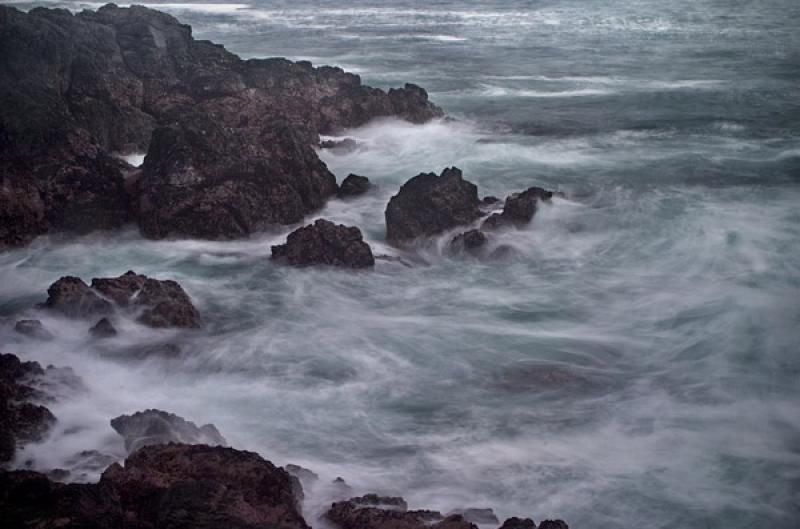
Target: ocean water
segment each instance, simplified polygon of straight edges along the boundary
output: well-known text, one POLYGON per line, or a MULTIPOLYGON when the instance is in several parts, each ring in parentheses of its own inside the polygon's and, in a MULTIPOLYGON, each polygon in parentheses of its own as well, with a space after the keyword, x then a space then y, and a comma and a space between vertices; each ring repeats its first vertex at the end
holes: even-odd
MULTIPOLYGON (((150 407, 165 409, 199 423, 213 422, 234 447, 255 450, 278 464, 299 463, 323 476, 305 506, 311 517, 332 499, 328 481, 342 475, 356 491, 403 495, 414 508, 494 507, 499 516, 561 517, 574 528, 611 527, 796 528, 800 522, 800 36, 800 4, 796 0, 388 1, 255 1, 244 3, 151 3, 193 25, 196 37, 214 40, 243 57, 281 56, 343 66, 376 87, 420 83, 453 119, 415 126, 395 121, 377 122, 342 134, 363 141, 360 149, 348 154, 320 153, 339 180, 350 172, 367 175, 379 188, 363 199, 331 202, 318 216, 360 227, 376 253, 402 257, 406 264, 380 260, 373 271, 285 268, 269 262, 270 245, 283 240, 290 229, 235 242, 145 241, 134 230, 76 238, 44 237, 23 249, 0 253, 0 342, 3 350, 46 363, 72 366, 87 387, 51 407, 60 421, 49 440, 26 449, 17 463, 30 459, 39 470, 67 465, 73 453, 89 448, 122 455, 121 441, 107 424, 111 417, 150 407), (535 185, 566 193, 541 209, 530 226, 493 235, 491 245, 506 250, 492 259, 453 257, 442 250, 452 234, 403 252, 385 245, 383 213, 388 198, 412 175, 457 165, 484 195, 502 196, 535 185), (87 339, 86 326, 29 310, 61 275, 112 276, 129 270, 181 282, 207 321, 203 332, 154 331, 123 321, 121 336, 100 344, 87 339), (35 342, 12 333, 13 322, 23 315, 39 317, 60 338, 51 342, 35 342), (180 343, 182 358, 133 360, 130 350, 166 342, 180 343)), ((99 6, 80 2, 47 2, 74 10, 99 6)))

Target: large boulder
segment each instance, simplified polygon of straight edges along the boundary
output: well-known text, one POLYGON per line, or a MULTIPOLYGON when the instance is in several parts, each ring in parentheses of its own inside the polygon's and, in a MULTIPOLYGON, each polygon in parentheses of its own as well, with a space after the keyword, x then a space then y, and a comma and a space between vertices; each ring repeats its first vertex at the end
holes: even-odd
POLYGON ((112 465, 104 473, 98 486, 111 486, 119 496, 121 505, 126 517, 126 526, 143 528, 170 527, 259 529, 268 527, 276 529, 308 529, 293 493, 292 482, 288 473, 262 458, 257 454, 228 448, 193 445, 171 444, 145 447, 127 457, 124 466, 112 465))
POLYGON ((506 198, 502 212, 493 214, 484 221, 481 229, 494 229, 505 226, 523 226, 530 222, 538 209, 538 205, 540 201, 549 202, 553 196, 553 192, 545 190, 539 187, 532 187, 522 192, 512 194, 506 198))
POLYGON ((109 4, 94 11, 86 10, 74 15, 63 9, 34 8, 27 12, 0 5, 0 103, 0 248, 22 244, 47 231, 110 229, 136 219, 147 237, 187 236, 220 239, 245 236, 266 226, 295 223, 337 192, 334 179, 311 146, 318 145, 319 135, 365 124, 376 117, 396 117, 419 123, 442 115, 423 89, 410 85, 388 92, 362 85, 360 78, 335 67, 314 68, 311 63, 274 59, 242 60, 215 43, 193 39, 191 28, 167 14, 140 6, 122 8, 109 4), (148 152, 140 175, 110 153, 148 152))
POLYGON ((122 307, 131 307, 143 309, 137 320, 151 327, 161 328, 166 327, 199 328, 202 324, 202 320, 188 295, 177 282, 170 280, 158 280, 130 271, 116 278, 93 278, 91 284, 92 288, 122 307))
POLYGON ((6 527, 61 527, 73 529, 172 528, 211 529, 309 529, 294 498, 289 474, 254 453, 219 447, 180 445, 148 446, 129 456, 124 465, 112 464, 96 484, 68 484, 54 483, 41 474, 24 471, 0 473, 0 518, 6 527))
POLYGON ((420 237, 438 234, 461 225, 469 224, 481 217, 477 188, 475 185, 463 179, 461 171, 456 167, 446 169, 438 176, 433 173, 422 173, 412 178, 403 185, 397 194, 390 199, 385 212, 387 240, 393 244, 402 244, 420 237))
POLYGON ((293 266, 327 265, 351 268, 362 268, 374 266, 375 260, 370 247, 363 239, 361 232, 358 228, 339 225, 324 219, 318 219, 314 224, 297 229, 288 236, 285 244, 272 246, 272 259, 284 261, 293 266))
POLYGON ((174 414, 155 409, 150 409, 129 415, 122 415, 111 420, 111 427, 124 438, 126 450, 131 453, 145 446, 170 443, 203 444, 215 446, 228 446, 225 440, 214 425, 208 424, 198 427, 195 423, 188 421, 174 414))
POLYGON ((12 459, 18 447, 26 443, 41 440, 56 421, 49 409, 38 403, 46 398, 38 388, 37 383, 46 373, 37 362, 22 362, 16 355, 0 353, 0 466, 12 459))

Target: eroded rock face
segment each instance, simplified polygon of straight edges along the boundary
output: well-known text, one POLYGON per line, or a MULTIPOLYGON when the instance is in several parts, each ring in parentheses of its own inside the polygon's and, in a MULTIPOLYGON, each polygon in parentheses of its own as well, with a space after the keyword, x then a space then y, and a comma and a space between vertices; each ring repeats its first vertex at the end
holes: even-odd
POLYGON ((169 327, 198 328, 203 324, 199 313, 186 293, 177 282, 170 280, 158 280, 129 271, 116 278, 98 278, 92 279, 92 288, 99 292, 122 307, 140 307, 144 309, 137 321, 152 327, 160 328, 169 327))
POLYGON ((0 519, 10 527, 52 527, 112 529, 125 527, 143 529, 171 528, 216 529, 226 528, 241 529, 309 529, 300 513, 291 489, 289 475, 254 453, 219 447, 180 445, 173 444, 143 448, 127 458, 124 467, 117 464, 110 466, 97 484, 64 484, 51 482, 42 474, 24 471, 0 473, 0 519))
POLYGON ((458 226, 472 223, 481 216, 477 189, 475 185, 463 179, 461 171, 456 167, 446 169, 439 175, 432 173, 422 173, 412 178, 402 186, 397 194, 390 199, 385 212, 387 239, 391 244, 401 244, 409 242, 419 237, 435 235, 458 226))
POLYGON ((532 187, 520 193, 515 193, 507 197, 504 206, 502 213, 495 213, 485 220, 481 229, 496 229, 505 226, 523 226, 531 221, 537 210, 539 201, 549 202, 553 196, 553 192, 537 187, 532 187))
POLYGON ((37 403, 45 397, 35 386, 36 381, 44 376, 45 372, 37 362, 22 362, 16 355, 0 353, 0 466, 12 459, 18 446, 28 442, 41 440, 56 421, 50 410, 37 403))
POLYGON ((111 229, 135 219, 148 237, 187 236, 220 239, 242 236, 269 225, 295 223, 337 191, 333 177, 313 151, 320 133, 330 134, 344 128, 359 126, 376 117, 393 116, 419 123, 442 115, 442 110, 429 102, 424 89, 411 85, 387 92, 362 85, 359 77, 331 67, 314 68, 310 63, 275 59, 242 60, 214 43, 193 39, 190 28, 169 15, 140 6, 120 8, 112 4, 73 15, 66 10, 37 8, 26 12, 0 5, 0 49, 4 50, 0 76, 0 248, 28 243, 35 236, 49 231, 111 229), (127 186, 131 168, 109 154, 148 151, 139 179, 127 186))
POLYGON ((111 426, 124 438, 126 450, 131 453, 145 446, 173 443, 198 444, 205 444, 213 446, 227 446, 227 442, 213 424, 207 424, 199 427, 192 422, 186 420, 174 414, 154 409, 150 409, 129 415, 122 415, 111 420, 111 426))
POLYGON ((119 496, 121 506, 126 515, 126 523, 133 527, 247 528, 308 529, 294 497, 289 474, 254 453, 219 447, 171 444, 146 447, 135 452, 126 459, 124 466, 112 465, 104 473, 98 486, 111 486, 119 496))
POLYGON ((339 188, 338 194, 339 198, 347 198, 361 195, 367 192, 371 187, 370 180, 366 177, 351 173, 343 180, 339 188))
POLYGON ((272 246, 272 259, 282 261, 294 266, 325 265, 352 268, 364 268, 373 266, 375 261, 370 247, 363 239, 361 232, 358 228, 335 224, 324 219, 319 219, 313 224, 298 229, 288 235, 286 244, 272 246))

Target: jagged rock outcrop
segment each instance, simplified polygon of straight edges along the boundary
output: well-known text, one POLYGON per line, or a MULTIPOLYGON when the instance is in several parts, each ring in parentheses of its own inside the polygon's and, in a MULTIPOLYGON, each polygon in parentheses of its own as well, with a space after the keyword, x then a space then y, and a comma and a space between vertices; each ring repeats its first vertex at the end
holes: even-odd
POLYGON ((129 271, 116 278, 93 278, 91 284, 92 288, 122 307, 130 307, 138 309, 143 309, 137 321, 149 326, 159 328, 168 327, 199 328, 202 324, 201 317, 188 295, 177 282, 170 280, 159 280, 129 271))
POLYGON ((537 187, 531 187, 524 191, 510 195, 506 198, 502 212, 493 214, 484 221, 482 225, 482 229, 494 229, 506 226, 522 226, 530 222, 536 213, 539 201, 549 202, 553 196, 553 192, 537 187))
POLYGON ((188 295, 177 282, 170 280, 158 280, 130 271, 116 278, 93 278, 90 286, 79 278, 70 276, 62 277, 48 288, 48 299, 41 306, 58 312, 68 317, 83 318, 99 316, 103 317, 90 331, 94 335, 112 336, 116 331, 105 317, 116 312, 115 306, 123 310, 135 313, 139 322, 150 327, 161 328, 169 327, 186 328, 199 328, 202 324, 201 317, 188 295))
POLYGON ((456 167, 446 169, 439 175, 432 173, 422 173, 408 180, 390 200, 385 211, 387 241, 393 244, 403 244, 419 237, 435 235, 461 225, 469 224, 481 217, 477 187, 473 184, 463 179, 462 172, 456 167))
POLYGON ((205 444, 215 446, 227 446, 227 442, 213 424, 208 424, 198 427, 195 423, 188 421, 177 415, 155 409, 149 409, 129 415, 122 415, 111 420, 111 427, 124 438, 126 450, 131 453, 145 446, 173 443, 198 444, 205 444))
POLYGON ((45 397, 35 386, 36 380, 44 376, 45 372, 38 362, 23 362, 16 355, 0 353, 0 466, 12 459, 18 446, 27 442, 41 440, 56 420, 50 410, 39 403, 45 397))
POLYGON ((286 244, 272 246, 272 259, 285 262, 293 266, 326 265, 351 268, 364 268, 373 266, 375 261, 370 247, 363 239, 361 232, 358 228, 339 225, 324 219, 318 219, 314 224, 300 228, 289 234, 286 244))
POLYGON ((367 177, 362 176, 351 173, 344 179, 339 187, 338 194, 338 198, 347 198, 362 195, 371 189, 371 183, 367 177))
POLYGON ((295 223, 337 192, 334 178, 314 152, 319 133, 328 134, 387 115, 419 123, 442 115, 442 110, 430 103, 424 90, 412 84, 387 92, 362 85, 359 77, 332 67, 313 68, 310 63, 275 59, 242 60, 219 45, 193 38, 191 28, 169 15, 140 6, 122 8, 109 4, 94 11, 86 10, 74 15, 63 9, 35 8, 26 13, 9 6, 0 7, 0 152, 0 248, 28 243, 35 236, 50 231, 83 231, 114 228, 135 219, 147 237, 187 236, 220 239, 243 236, 269 225, 295 223), (142 170, 135 170, 109 153, 149 152, 142 170))
POLYGON ((289 474, 254 453, 219 447, 180 445, 148 446, 129 456, 123 466, 114 463, 105 471, 98 484, 63 484, 50 482, 43 474, 24 471, 0 473, 0 518, 10 527, 60 527, 118 529, 126 528, 151 529, 170 527, 190 527, 194 529, 217 529, 224 528, 247 529, 310 529, 301 514, 292 490, 289 474))

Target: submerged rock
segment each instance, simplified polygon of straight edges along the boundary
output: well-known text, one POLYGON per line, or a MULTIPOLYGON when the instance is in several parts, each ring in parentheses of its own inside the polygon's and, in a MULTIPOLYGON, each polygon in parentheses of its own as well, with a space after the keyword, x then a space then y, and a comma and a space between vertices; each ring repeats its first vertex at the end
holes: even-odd
POLYGON ((439 175, 432 173, 422 173, 412 178, 401 187, 398 193, 390 199, 385 212, 387 239, 391 244, 400 244, 409 242, 419 237, 435 235, 461 225, 469 224, 481 217, 477 189, 475 185, 463 179, 461 171, 456 167, 446 169, 439 175))
POLYGON ((100 339, 105 338, 116 336, 118 332, 109 319, 104 317, 105 318, 100 319, 96 324, 89 329, 89 333, 92 337, 100 339))
POLYGON ((45 372, 37 362, 23 362, 16 355, 0 353, 0 466, 12 459, 18 447, 26 443, 43 439, 56 420, 50 410, 36 402, 43 400, 44 396, 36 386, 37 381, 44 376, 45 372))
POLYGON ((336 193, 335 179, 314 151, 320 134, 332 134, 344 128, 357 127, 377 117, 396 117, 419 123, 444 115, 421 88, 411 84, 388 92, 362 85, 360 78, 341 69, 279 59, 242 59, 211 42, 192 38, 191 28, 167 14, 137 5, 124 9, 110 3, 94 11, 86 10, 73 15, 63 10, 39 8, 23 12, 11 6, 0 6, 0 49, 5 50, 0 72, 4 104, 0 106, 0 175, 0 248, 24 244, 43 232, 112 229, 134 219, 147 237, 185 236, 218 239, 240 237, 271 225, 296 223, 336 193), (110 153, 146 152, 147 156, 135 183, 125 181, 130 167, 110 153))
POLYGON ((487 236, 479 230, 473 229, 455 236, 451 241, 449 246, 451 251, 458 253, 459 252, 477 253, 478 251, 486 246, 488 242, 487 236))
POLYGON ((111 528, 134 527, 144 529, 163 527, 206 529, 232 528, 239 529, 309 529, 292 494, 290 475, 254 453, 219 447, 181 445, 148 446, 129 456, 124 465, 112 464, 96 484, 63 484, 50 482, 43 474, 17 471, 0 474, 0 518, 10 527, 40 527, 111 528))
POLYGON ((199 328, 202 324, 200 315, 187 294, 177 282, 170 280, 158 280, 130 271, 116 278, 96 278, 92 280, 92 287, 122 307, 134 306, 144 309, 137 321, 152 327, 160 328, 167 327, 199 328))
POLYGON ((343 180, 339 188, 338 195, 339 198, 346 198, 361 195, 367 192, 371 187, 370 181, 367 177, 361 176, 351 173, 343 180))
POLYGON ((293 266, 326 265, 353 268, 363 268, 373 266, 375 261, 370 247, 363 239, 361 232, 358 228, 339 225, 324 219, 319 219, 313 224, 298 229, 288 235, 286 244, 272 246, 272 259, 284 261, 293 266))
POLYGON ((492 508, 468 508, 464 509, 456 509, 449 514, 457 514, 463 516, 466 520, 475 524, 495 524, 500 523, 492 508))
POLYGON ((16 322, 14 329, 17 333, 33 338, 43 340, 50 340, 54 338, 53 334, 46 329, 40 320, 20 320, 16 322))
POLYGON ((507 197, 505 201, 502 213, 495 213, 485 220, 481 229, 496 229, 507 225, 522 226, 531 221, 537 210, 539 201, 550 201, 554 193, 538 187, 532 187, 520 193, 515 193, 507 197))
POLYGON ((340 154, 344 154, 352 152, 358 148, 358 142, 351 138, 345 138, 341 140, 325 140, 320 143, 321 148, 328 149, 340 154))
POLYGON ((174 414, 154 409, 150 409, 129 415, 122 415, 111 420, 111 425, 124 439, 126 449, 130 454, 145 446, 171 443, 202 444, 218 446, 227 446, 227 442, 213 424, 207 424, 199 427, 192 422, 186 420, 174 414))

